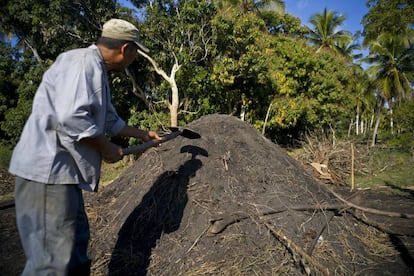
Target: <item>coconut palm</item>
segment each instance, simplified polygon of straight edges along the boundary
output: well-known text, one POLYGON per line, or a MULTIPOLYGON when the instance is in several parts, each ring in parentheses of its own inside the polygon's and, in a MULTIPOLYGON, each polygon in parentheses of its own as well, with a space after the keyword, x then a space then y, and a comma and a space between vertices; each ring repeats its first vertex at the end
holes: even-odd
POLYGON ((326 7, 322 13, 317 13, 312 16, 309 22, 315 27, 310 30, 308 37, 309 41, 318 48, 317 53, 323 49, 329 49, 337 53, 343 52, 344 45, 348 45, 353 39, 351 33, 348 31, 342 30, 336 31, 339 27, 344 21, 347 18, 343 15, 339 15, 337 12, 328 10, 327 11, 326 7))
MULTIPOLYGON (((413 89, 406 73, 412 73, 414 70, 414 49, 412 44, 406 46, 405 39, 406 38, 385 33, 380 35, 377 40, 371 42, 370 47, 370 55, 362 60, 373 65, 367 69, 372 77, 372 84, 376 89, 381 104, 386 103, 392 112, 392 108, 403 100, 411 100, 413 97, 413 89)), ((375 140, 378 128, 381 113, 379 112, 377 117, 377 121, 372 140, 372 146, 375 145, 375 140)))

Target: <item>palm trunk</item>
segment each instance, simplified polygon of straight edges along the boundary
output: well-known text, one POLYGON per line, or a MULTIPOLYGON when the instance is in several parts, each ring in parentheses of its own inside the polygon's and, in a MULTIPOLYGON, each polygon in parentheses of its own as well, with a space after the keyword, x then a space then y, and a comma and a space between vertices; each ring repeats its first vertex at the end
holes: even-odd
POLYGON ((383 99, 379 100, 377 116, 376 122, 374 128, 372 139, 371 145, 372 147, 375 146, 376 142, 377 135, 380 121, 382 113, 383 103, 383 99))
POLYGON ((359 135, 359 116, 360 118, 359 114, 360 116, 359 112, 360 114, 359 108, 359 104, 357 107, 356 117, 355 121, 356 120, 355 124, 356 124, 355 128, 356 132, 356 135, 359 135))

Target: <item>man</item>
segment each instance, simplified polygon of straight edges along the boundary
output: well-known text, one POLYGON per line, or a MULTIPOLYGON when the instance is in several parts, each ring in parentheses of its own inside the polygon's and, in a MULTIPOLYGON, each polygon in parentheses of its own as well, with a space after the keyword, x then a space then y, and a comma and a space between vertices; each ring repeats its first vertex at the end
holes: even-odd
POLYGON ((72 50, 59 55, 55 62, 45 73, 34 98, 32 112, 25 126, 19 141, 14 150, 10 165, 9 171, 16 176, 15 191, 16 214, 17 224, 24 251, 27 259, 23 275, 89 275, 90 261, 87 255, 89 236, 89 224, 84 208, 82 190, 97 191, 100 174, 101 159, 110 162, 116 162, 123 157, 122 148, 108 140, 106 135, 138 138, 147 141, 160 138, 157 133, 138 129, 127 125, 117 114, 111 102, 107 72, 112 70, 121 71, 128 67, 136 57, 138 49, 149 51, 139 41, 137 28, 129 22, 118 19, 111 19, 103 25, 102 34, 95 45, 86 48, 72 50))

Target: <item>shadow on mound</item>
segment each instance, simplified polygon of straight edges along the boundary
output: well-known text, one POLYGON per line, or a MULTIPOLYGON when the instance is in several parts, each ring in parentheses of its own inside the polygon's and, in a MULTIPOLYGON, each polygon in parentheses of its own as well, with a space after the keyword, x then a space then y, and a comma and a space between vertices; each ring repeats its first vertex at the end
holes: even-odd
POLYGON ((156 245, 156 243, 163 233, 171 233, 179 229, 184 210, 188 201, 187 188, 190 180, 202 166, 202 162, 196 158, 199 155, 208 156, 208 152, 202 148, 194 146, 183 146, 180 151, 182 153, 186 152, 192 154, 191 159, 187 161, 176 171, 166 171, 159 176, 151 188, 144 196, 141 202, 128 217, 118 233, 118 238, 109 265, 109 275, 146 275, 148 266, 150 262, 151 251, 156 245))

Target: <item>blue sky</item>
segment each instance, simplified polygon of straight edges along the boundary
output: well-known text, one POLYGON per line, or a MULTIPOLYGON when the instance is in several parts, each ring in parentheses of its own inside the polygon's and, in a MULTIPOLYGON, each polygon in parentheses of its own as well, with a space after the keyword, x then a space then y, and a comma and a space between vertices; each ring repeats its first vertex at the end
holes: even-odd
POLYGON ((299 18, 300 18, 303 25, 309 25, 309 20, 312 15, 316 13, 321 13, 325 7, 329 10, 332 10, 346 16, 346 19, 340 29, 350 31, 353 35, 358 30, 362 31, 361 21, 363 17, 368 11, 368 9, 365 4, 367 0, 285 0, 285 4, 286 12, 299 18))

